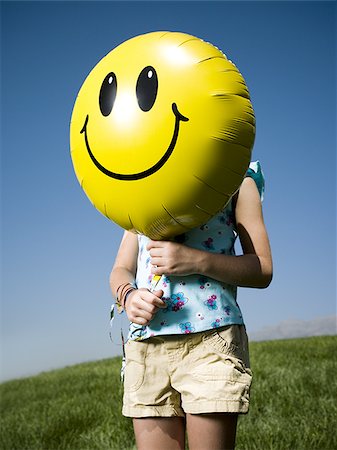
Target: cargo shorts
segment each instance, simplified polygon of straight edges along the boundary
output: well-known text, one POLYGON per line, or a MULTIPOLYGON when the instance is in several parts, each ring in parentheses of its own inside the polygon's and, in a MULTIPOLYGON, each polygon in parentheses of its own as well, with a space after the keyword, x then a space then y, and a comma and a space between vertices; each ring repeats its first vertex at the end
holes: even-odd
POLYGON ((250 368, 247 333, 244 325, 231 325, 193 334, 156 336, 140 341, 128 340, 125 346, 126 366, 125 365, 123 404, 122 415, 129 417, 162 417, 179 416, 184 417, 186 413, 196 414, 220 412, 246 414, 249 408, 249 397, 252 375, 250 368))

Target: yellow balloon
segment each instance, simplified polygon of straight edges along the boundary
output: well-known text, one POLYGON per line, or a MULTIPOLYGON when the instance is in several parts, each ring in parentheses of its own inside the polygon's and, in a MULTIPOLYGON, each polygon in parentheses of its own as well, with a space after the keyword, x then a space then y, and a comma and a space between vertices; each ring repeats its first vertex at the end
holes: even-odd
POLYGON ((153 32, 132 38, 110 51, 91 71, 80 89, 73 110, 70 129, 71 155, 78 181, 93 204, 99 211, 125 229, 144 234, 153 239, 166 239, 187 231, 206 222, 228 203, 231 197, 239 188, 249 165, 255 134, 255 120, 248 89, 242 76, 234 64, 216 47, 194 36, 176 32, 153 32))

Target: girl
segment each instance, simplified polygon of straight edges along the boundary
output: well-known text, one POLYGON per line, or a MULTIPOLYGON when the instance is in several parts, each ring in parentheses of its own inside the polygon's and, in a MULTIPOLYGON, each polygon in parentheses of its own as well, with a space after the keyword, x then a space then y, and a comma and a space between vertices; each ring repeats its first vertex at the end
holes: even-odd
POLYGON ((260 288, 266 288, 272 280, 272 259, 268 236, 264 223, 261 204, 264 188, 264 179, 259 162, 251 163, 240 189, 227 206, 206 224, 170 241, 152 241, 145 237, 128 232, 124 234, 110 278, 111 288, 120 308, 124 308, 130 322, 128 340, 125 347, 126 360, 123 403, 123 415, 132 417, 137 446, 139 450, 184 449, 186 431, 190 450, 234 449, 238 414, 248 413, 251 378, 247 337, 241 312, 236 300, 237 286, 260 288), (244 254, 235 256, 234 243, 238 234, 244 254), (150 291, 153 275, 163 275, 154 293, 150 291))

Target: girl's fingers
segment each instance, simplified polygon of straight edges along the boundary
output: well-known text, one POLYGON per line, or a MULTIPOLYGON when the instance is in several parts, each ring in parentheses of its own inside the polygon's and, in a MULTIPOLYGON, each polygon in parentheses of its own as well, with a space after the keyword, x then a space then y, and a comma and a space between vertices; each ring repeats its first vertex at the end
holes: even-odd
POLYGON ((146 325, 150 322, 149 321, 140 316, 136 316, 133 320, 134 323, 141 325, 146 325))
POLYGON ((153 291, 153 293, 157 298, 161 299, 162 295, 163 297, 164 291, 162 289, 158 289, 160 290, 153 291))
POLYGON ((132 308, 130 304, 129 313, 128 317, 131 321, 143 325, 147 325, 151 321, 158 310, 158 308, 162 308, 166 307, 166 303, 159 297, 163 295, 163 290, 158 290, 153 293, 147 290, 140 289, 142 290, 138 290, 138 295, 131 298, 132 302, 132 308))
POLYGON ((152 248, 149 253, 151 257, 158 257, 162 255, 162 250, 163 249, 155 247, 157 248, 152 248))
POLYGON ((147 245, 146 248, 149 251, 154 248, 157 248, 159 243, 159 241, 154 241, 150 240, 147 245))
POLYGON ((150 312, 152 311, 156 312, 158 308, 166 308, 166 303, 160 298, 163 294, 163 290, 159 290, 152 293, 152 292, 147 291, 147 296, 143 298, 143 300, 147 306, 148 307, 144 306, 144 309, 150 312))
POLYGON ((155 309, 162 308, 166 308, 167 306, 165 302, 163 300, 159 299, 155 299, 154 304, 155 304, 157 308, 155 309))
POLYGON ((149 313, 152 314, 155 312, 155 308, 156 308, 154 304, 149 303, 144 300, 143 300, 138 304, 140 305, 137 305, 139 310, 141 310, 149 313))
POLYGON ((163 259, 158 257, 154 257, 150 259, 152 260, 150 261, 153 266, 158 266, 162 265, 163 261, 163 259))
POLYGON ((138 309, 134 312, 134 316, 137 317, 141 317, 147 321, 149 321, 153 318, 153 314, 147 311, 147 310, 142 309, 138 309))
POLYGON ((154 241, 150 240, 145 248, 149 251, 153 249, 161 249, 166 245, 168 241, 154 241))
POLYGON ((160 275, 167 274, 165 275, 169 274, 167 270, 168 269, 164 267, 166 266, 159 266, 161 267, 156 266, 154 267, 152 267, 151 272, 152 274, 162 276, 160 275))

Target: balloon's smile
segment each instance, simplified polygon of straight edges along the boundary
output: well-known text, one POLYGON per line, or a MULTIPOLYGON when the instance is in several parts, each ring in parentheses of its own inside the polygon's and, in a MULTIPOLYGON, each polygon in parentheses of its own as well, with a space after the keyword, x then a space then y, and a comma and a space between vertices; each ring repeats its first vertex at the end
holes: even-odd
POLYGON ((87 127, 89 119, 89 115, 87 115, 82 130, 81 128, 80 134, 84 133, 85 142, 87 150, 91 159, 95 165, 101 172, 110 177, 115 179, 122 180, 138 180, 146 177, 154 173, 160 169, 166 162, 168 160, 174 149, 176 144, 179 132, 179 127, 180 121, 188 121, 189 119, 181 114, 178 109, 176 103, 172 103, 172 110, 175 116, 175 124, 172 138, 170 143, 166 151, 159 161, 149 168, 144 171, 138 173, 130 174, 126 174, 116 173, 109 170, 104 167, 96 158, 92 152, 90 148, 88 137, 87 127))

